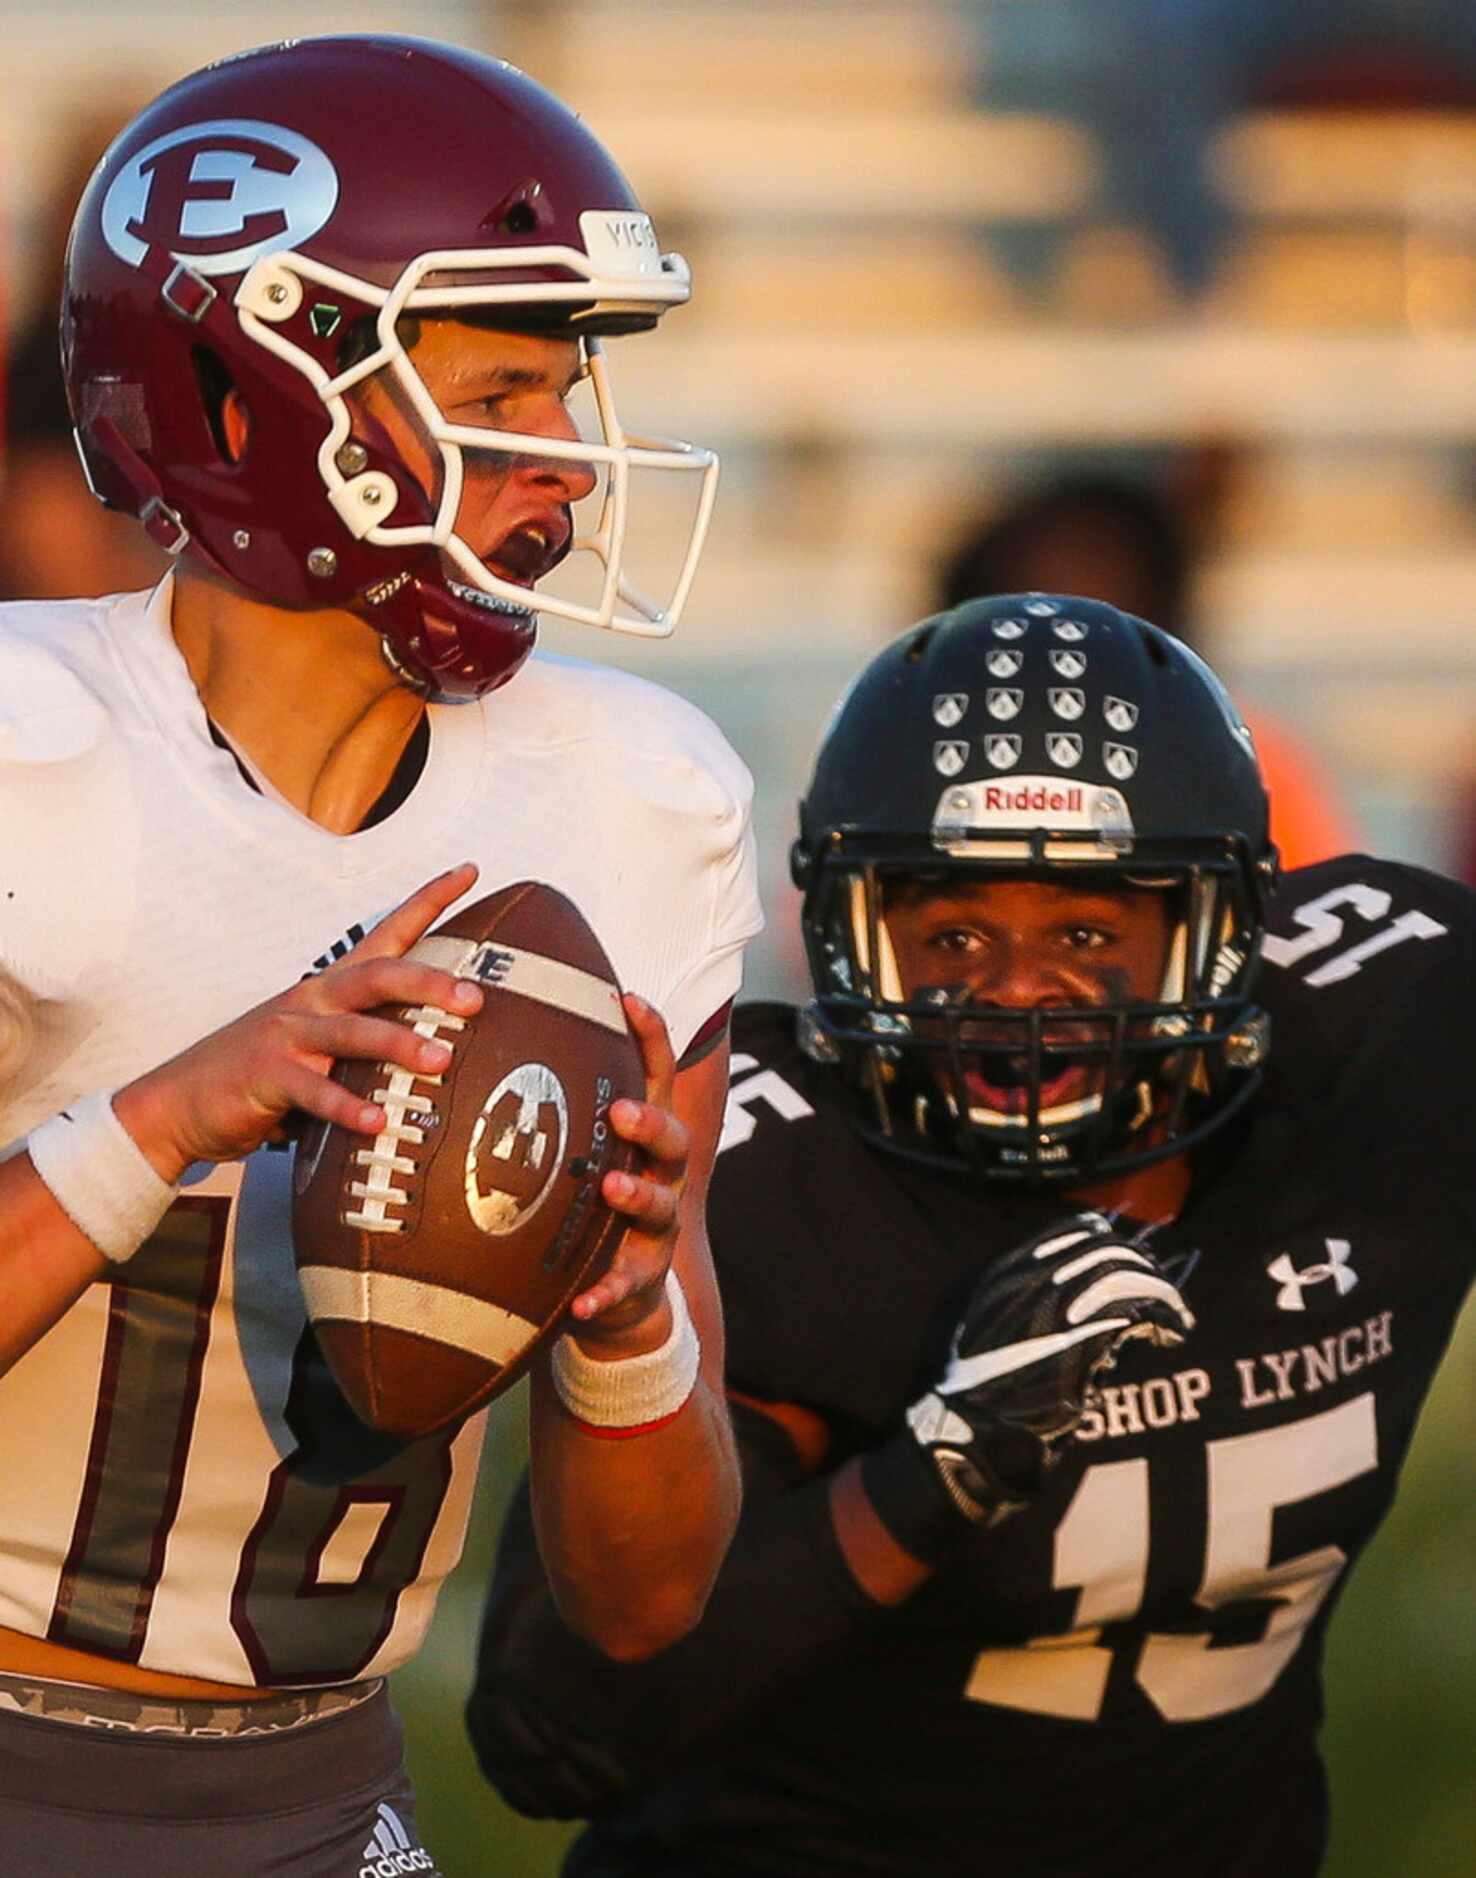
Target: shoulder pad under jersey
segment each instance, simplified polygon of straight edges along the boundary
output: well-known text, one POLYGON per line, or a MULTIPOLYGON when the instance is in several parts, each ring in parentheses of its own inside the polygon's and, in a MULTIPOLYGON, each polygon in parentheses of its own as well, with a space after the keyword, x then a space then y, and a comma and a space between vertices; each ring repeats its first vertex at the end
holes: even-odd
POLYGON ((1279 882, 1268 911, 1263 953, 1262 990, 1279 999, 1297 995, 1295 987, 1339 1001, 1344 986, 1354 994, 1367 1019, 1372 998, 1419 980, 1423 984, 1462 972, 1476 943, 1476 894, 1460 883, 1415 866, 1356 854, 1290 872, 1279 882))
POLYGON ((1388 1106, 1390 1125, 1417 1126, 1443 1109, 1476 1046, 1476 1001, 1471 996, 1476 954, 1476 894, 1462 884, 1417 867, 1356 854, 1295 871, 1280 881, 1269 910, 1257 996, 1272 1015, 1270 1079, 1289 1094, 1309 1097, 1339 1088, 1360 1102, 1388 1106))
POLYGON ((813 1124, 804 1134, 812 1133, 816 1115, 816 1097, 811 1068, 796 1042, 796 1013, 793 1006, 766 1002, 738 1004, 733 1013, 727 1106, 718 1152, 724 1156, 749 1145, 762 1127, 766 1155, 782 1154, 784 1145, 772 1139, 781 1125, 813 1124))
POLYGON ((124 743, 112 733, 106 708, 84 682, 46 648, 9 631, 0 612, 0 965, 37 998, 67 998, 112 946, 135 896, 139 836, 124 743))
POLYGON ((796 1010, 785 1004, 740 1005, 734 1016, 731 1082, 726 1125, 709 1192, 708 1223, 725 1316, 729 1382, 738 1390, 769 1399, 803 1404, 851 1428, 888 1426, 915 1392, 920 1331, 933 1306, 933 1280, 921 1272, 917 1216, 885 1158, 869 1150, 848 1121, 844 1091, 830 1072, 810 1062, 796 1042, 796 1010))
POLYGON ((0 629, 0 766, 50 765, 77 759, 96 748, 106 732, 108 720, 104 705, 71 670, 44 647, 0 629))

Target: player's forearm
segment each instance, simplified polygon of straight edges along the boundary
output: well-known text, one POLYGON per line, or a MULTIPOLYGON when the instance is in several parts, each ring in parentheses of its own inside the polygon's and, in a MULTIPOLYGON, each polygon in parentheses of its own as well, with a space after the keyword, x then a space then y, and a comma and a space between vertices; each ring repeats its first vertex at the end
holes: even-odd
MULTIPOLYGON (((616 1324, 581 1319, 534 1370, 530 1435, 532 1503, 539 1544, 556 1603, 565 1622, 616 1661, 640 1661, 670 1646, 698 1622, 737 1522, 742 1492, 737 1450, 722 1384, 724 1345, 721 1310, 706 1240, 702 1170, 710 1163, 721 1083, 714 1080, 706 1116, 698 1116, 698 1178, 686 1180, 674 1257, 661 1285, 644 1289, 651 1308, 633 1322, 622 1308, 616 1324)), ((700 1082, 716 1073, 706 1063, 693 1073, 700 1082)))
POLYGON ((26 1154, 18 1154, 0 1166, 0 1374, 4 1373, 52 1327, 105 1268, 105 1261, 95 1246, 76 1226, 41 1179, 26 1154))
POLYGON ((808 1481, 775 1495, 775 1469, 748 1449, 744 1513, 701 1620, 692 1633, 652 1660, 631 1665, 604 1660, 564 1628, 527 1533, 524 1505, 516 1503, 507 1523, 481 1643, 478 1676, 467 1714, 470 1732, 484 1773, 517 1809, 539 1816, 582 1816, 668 1774, 683 1761, 713 1754, 766 1700, 883 1613, 858 1585, 837 1543, 826 1479, 808 1481))
POLYGON ((887 1531, 863 1484, 860 1459, 852 1459, 830 1477, 830 1514, 840 1551, 853 1578, 870 1599, 881 1605, 895 1605, 906 1601, 932 1576, 934 1567, 915 1558, 887 1531))
POLYGON ((646 1432, 613 1438, 590 1432, 565 1411, 544 1370, 533 1376, 531 1444, 534 1507, 539 1543, 555 1601, 565 1622, 611 1658, 635 1662, 666 1648, 696 1625, 736 1525, 741 1498, 736 1453, 725 1403, 701 1374, 681 1411, 671 1420, 646 1432))
POLYGON ((154 1143, 130 1103, 141 1083, 114 1092, 98 1091, 80 1096, 29 1132, 24 1149, 0 1166, 0 1374, 35 1344, 110 1265, 125 1263, 153 1232, 178 1191, 173 1183, 184 1165, 156 1155, 154 1143))

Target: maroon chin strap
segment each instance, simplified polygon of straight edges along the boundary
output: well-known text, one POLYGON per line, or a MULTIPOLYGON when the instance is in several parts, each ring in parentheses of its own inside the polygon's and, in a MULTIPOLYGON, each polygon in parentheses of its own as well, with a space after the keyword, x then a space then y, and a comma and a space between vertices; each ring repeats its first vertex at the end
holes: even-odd
MULTIPOLYGON (((345 603, 379 635, 388 664, 410 688, 438 702, 470 702, 512 679, 531 652, 537 635, 534 608, 482 604, 459 597, 448 588, 436 555, 428 557, 434 571, 428 579, 405 569, 371 585, 345 603)), ((99 418, 91 426, 97 442, 135 497, 138 517, 151 539, 176 558, 188 546, 193 556, 233 584, 238 584, 235 572, 224 567, 165 500, 159 479, 110 418, 99 418)))
POLYGON ((364 590, 348 604, 379 636, 386 659, 398 677, 411 688, 439 702, 469 702, 505 684, 516 674, 534 647, 537 617, 533 609, 480 604, 452 593, 438 567, 430 580, 406 570, 364 590))
MULTIPOLYGON (((227 580, 233 576, 193 533, 178 511, 166 501, 161 483, 146 460, 130 444, 115 421, 108 417, 97 417, 90 426, 92 448, 102 451, 104 464, 122 480, 135 498, 135 513, 146 534, 159 548, 177 559, 188 546, 194 557, 227 580)), ((88 441, 80 429, 75 433, 85 472, 94 493, 99 493, 100 483, 88 441)))

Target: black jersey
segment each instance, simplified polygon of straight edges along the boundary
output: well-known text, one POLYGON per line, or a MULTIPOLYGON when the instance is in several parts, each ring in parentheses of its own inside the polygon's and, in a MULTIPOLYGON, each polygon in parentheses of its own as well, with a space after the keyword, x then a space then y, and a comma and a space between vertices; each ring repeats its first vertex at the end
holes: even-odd
MULTIPOLYGON (((807 1675, 784 1681, 735 1743, 600 1824, 572 1869, 696 1873, 1004 1875, 1020 1878, 1309 1878, 1326 1843, 1326 1788, 1316 1747, 1322 1638, 1349 1569, 1388 1508, 1418 1412, 1476 1265, 1476 1201, 1466 1083, 1476 1056, 1476 896, 1411 868, 1351 857, 1288 876, 1272 909, 1260 995, 1273 1020, 1268 1079, 1250 1114, 1196 1177, 1188 1208, 1152 1244, 1197 1315, 1197 1331, 1178 1349, 1128 1343, 1038 1503, 978 1537, 913 1597, 807 1675)), ((1069 1209, 1060 1197, 1008 1199, 867 1147, 846 1123, 837 1083, 798 1051, 789 1007, 759 1004, 738 1011, 728 1124, 709 1203, 735 1390, 817 1409, 835 1430, 838 1460, 881 1439, 936 1377, 979 1265, 1069 1209)))

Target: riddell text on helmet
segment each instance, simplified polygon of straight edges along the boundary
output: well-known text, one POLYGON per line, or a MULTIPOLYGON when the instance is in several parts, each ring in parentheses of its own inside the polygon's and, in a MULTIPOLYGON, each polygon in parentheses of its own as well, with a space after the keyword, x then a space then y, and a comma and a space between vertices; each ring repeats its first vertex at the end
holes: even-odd
POLYGON ((1086 807, 1085 792, 1081 787, 1054 788, 1047 784, 1039 784, 1033 787, 1017 784, 1012 786, 984 785, 983 800, 986 812, 1027 811, 1072 814, 1081 814, 1086 807))
POLYGON ((1027 822, 1040 825, 1046 822, 1057 829, 1091 831, 1104 835, 1129 836, 1133 829, 1133 819, 1125 798, 1119 790, 1103 784, 1078 783, 1047 775, 1025 774, 1006 781, 984 779, 945 786, 932 820, 935 839, 966 828, 1012 828, 1027 822))

